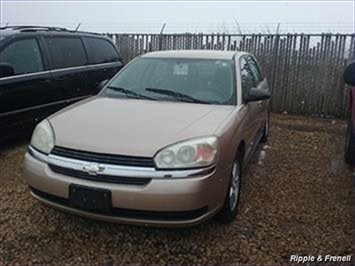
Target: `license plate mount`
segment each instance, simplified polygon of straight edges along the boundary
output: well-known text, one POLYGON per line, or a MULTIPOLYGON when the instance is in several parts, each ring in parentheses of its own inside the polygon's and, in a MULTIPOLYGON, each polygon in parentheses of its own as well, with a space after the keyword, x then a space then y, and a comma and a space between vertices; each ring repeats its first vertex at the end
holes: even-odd
POLYGON ((88 187, 72 184, 69 187, 69 202, 72 207, 90 211, 94 212, 105 213, 110 213, 112 208, 111 191, 106 189, 88 187))

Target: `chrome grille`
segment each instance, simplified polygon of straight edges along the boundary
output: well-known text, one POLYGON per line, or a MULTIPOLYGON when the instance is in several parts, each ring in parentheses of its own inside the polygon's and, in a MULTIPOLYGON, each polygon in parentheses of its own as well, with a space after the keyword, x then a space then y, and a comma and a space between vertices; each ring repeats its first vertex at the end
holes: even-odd
POLYGON ((70 169, 58 166, 49 164, 50 169, 55 172, 61 174, 65 175, 82 179, 101 182, 112 183, 130 185, 144 185, 148 184, 151 180, 151 178, 133 177, 115 176, 98 174, 96 175, 91 175, 85 172, 72 169, 70 169))
POLYGON ((109 154, 92 152, 77 150, 61 147, 55 146, 51 152, 51 154, 68 158, 87 161, 89 162, 93 162, 105 164, 119 165, 126 166, 141 167, 145 167, 154 168, 153 158, 132 156, 120 155, 109 154))

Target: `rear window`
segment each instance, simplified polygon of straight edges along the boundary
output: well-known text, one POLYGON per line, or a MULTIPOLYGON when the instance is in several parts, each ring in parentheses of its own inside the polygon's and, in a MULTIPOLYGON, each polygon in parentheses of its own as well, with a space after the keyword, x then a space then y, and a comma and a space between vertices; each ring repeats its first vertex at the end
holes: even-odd
POLYGON ((112 43, 104 39, 96 38, 87 38, 87 42, 89 46, 92 56, 92 60, 94 64, 107 63, 112 62, 116 62, 120 60, 119 53, 118 55, 117 51, 112 43))
POLYGON ((82 42, 80 38, 73 38, 53 37, 48 38, 47 36, 46 41, 48 46, 52 64, 52 69, 56 69, 72 67, 81 66, 87 64, 87 58, 85 50, 82 42))

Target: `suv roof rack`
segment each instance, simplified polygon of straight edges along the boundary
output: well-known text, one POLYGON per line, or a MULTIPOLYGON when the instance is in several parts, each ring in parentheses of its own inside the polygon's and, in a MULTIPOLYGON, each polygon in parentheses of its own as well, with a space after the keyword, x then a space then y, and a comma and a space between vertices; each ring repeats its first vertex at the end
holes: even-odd
POLYGON ((27 25, 23 26, 19 25, 20 26, 9 26, 1 27, 0 30, 9 29, 15 30, 19 30, 20 32, 37 31, 59 31, 73 33, 84 33, 98 35, 104 35, 100 33, 86 32, 87 31, 69 30, 65 28, 60 27, 46 26, 33 26, 27 25))
POLYGON ((68 29, 64 28, 57 27, 45 26, 29 26, 25 25, 27 26, 7 26, 0 29, 10 29, 24 31, 34 31, 39 30, 56 31, 69 31, 68 29))

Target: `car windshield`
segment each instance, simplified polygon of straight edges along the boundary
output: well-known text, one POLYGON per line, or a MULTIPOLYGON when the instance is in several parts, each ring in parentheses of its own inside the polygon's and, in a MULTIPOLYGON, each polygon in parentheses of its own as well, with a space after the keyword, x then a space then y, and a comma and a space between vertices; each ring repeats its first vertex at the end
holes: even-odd
POLYGON ((174 58, 138 58, 132 62, 117 75, 100 94, 101 95, 112 97, 131 97, 145 99, 152 99, 164 101, 177 101, 207 104, 221 104, 230 105, 235 104, 234 74, 233 60, 188 59, 174 58), (135 95, 131 93, 123 93, 123 89, 128 90, 135 93, 135 95))

